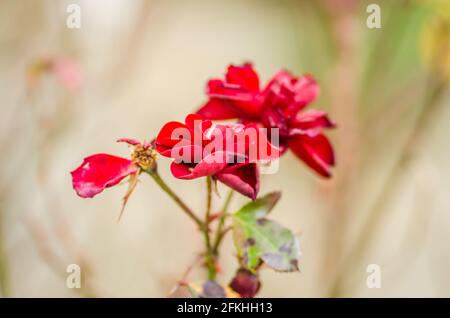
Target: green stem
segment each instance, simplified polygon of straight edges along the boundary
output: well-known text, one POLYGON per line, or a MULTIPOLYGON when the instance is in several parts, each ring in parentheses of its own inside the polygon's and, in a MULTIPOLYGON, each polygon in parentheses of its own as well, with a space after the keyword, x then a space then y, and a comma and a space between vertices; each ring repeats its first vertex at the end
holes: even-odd
POLYGON ((224 203, 224 205, 221 211, 221 215, 219 219, 219 223, 217 229, 215 238, 212 250, 215 256, 218 254, 218 249, 226 231, 223 230, 223 226, 224 227, 228 209, 232 199, 234 192, 233 190, 230 190, 224 203))
POLYGON ((191 208, 189 208, 179 196, 175 194, 173 190, 167 185, 156 170, 152 171, 146 171, 154 180, 160 187, 163 191, 167 193, 180 208, 196 223, 200 230, 204 231, 205 225, 194 213, 191 208))
MULTIPOLYGON (((203 221, 195 215, 191 208, 189 208, 179 196, 175 194, 173 190, 167 185, 158 173, 156 169, 146 171, 160 187, 163 191, 167 193, 176 204, 196 223, 199 229, 202 233, 205 241, 206 250, 205 255, 208 272, 208 280, 214 280, 217 274, 215 263, 215 255, 214 250, 217 250, 217 248, 220 243, 221 237, 216 235, 216 240, 213 248, 210 237, 209 228, 211 216, 212 198, 212 181, 210 177, 207 177, 207 203, 205 216, 205 220, 203 221)), ((222 231, 223 226, 226 213, 224 212, 228 206, 229 202, 231 199, 231 193, 228 197, 221 216, 220 223, 220 230, 222 231)))
POLYGON ((205 218, 205 221, 208 225, 210 221, 211 210, 212 202, 212 181, 210 177, 208 177, 206 178, 207 184, 207 202, 205 218))
POLYGON ((206 263, 208 270, 208 280, 214 280, 216 276, 216 269, 212 247, 210 238, 209 229, 211 211, 212 199, 212 182, 210 177, 207 177, 206 182, 207 180, 207 202, 204 225, 205 225, 202 231, 204 236, 206 248, 206 263))

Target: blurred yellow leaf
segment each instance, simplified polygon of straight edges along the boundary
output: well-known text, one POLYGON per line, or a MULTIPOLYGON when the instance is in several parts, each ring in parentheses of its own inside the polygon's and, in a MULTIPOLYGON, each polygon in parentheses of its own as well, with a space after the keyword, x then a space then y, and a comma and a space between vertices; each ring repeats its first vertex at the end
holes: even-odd
POLYGON ((446 0, 446 1, 435 0, 426 2, 431 5, 433 12, 429 18, 425 22, 422 30, 420 42, 420 50, 424 64, 439 75, 444 81, 450 81, 450 2, 446 0))

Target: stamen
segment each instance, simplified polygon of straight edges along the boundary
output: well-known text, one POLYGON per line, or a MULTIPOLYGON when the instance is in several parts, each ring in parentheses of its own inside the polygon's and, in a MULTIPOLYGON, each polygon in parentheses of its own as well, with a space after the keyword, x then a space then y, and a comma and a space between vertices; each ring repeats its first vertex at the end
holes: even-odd
POLYGON ((135 147, 135 148, 131 156, 134 163, 142 169, 148 171, 152 169, 156 166, 156 158, 157 154, 155 150, 151 147, 146 147, 141 144, 140 144, 135 147))

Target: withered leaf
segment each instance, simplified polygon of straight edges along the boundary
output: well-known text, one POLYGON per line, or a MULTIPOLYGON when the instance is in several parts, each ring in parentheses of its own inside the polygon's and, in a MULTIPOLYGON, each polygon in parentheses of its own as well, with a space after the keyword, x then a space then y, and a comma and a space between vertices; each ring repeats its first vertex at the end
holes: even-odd
POLYGON ((250 271, 254 273, 262 262, 272 269, 283 272, 298 271, 298 260, 300 256, 300 249, 299 242, 291 231, 274 221, 264 218, 274 206, 280 197, 279 193, 271 193, 259 199, 244 206, 243 208, 233 215, 233 235, 238 255, 243 266, 250 271))
POLYGON ((224 288, 216 282, 214 281, 209 280, 203 284, 203 289, 200 298, 226 298, 226 293, 224 288))

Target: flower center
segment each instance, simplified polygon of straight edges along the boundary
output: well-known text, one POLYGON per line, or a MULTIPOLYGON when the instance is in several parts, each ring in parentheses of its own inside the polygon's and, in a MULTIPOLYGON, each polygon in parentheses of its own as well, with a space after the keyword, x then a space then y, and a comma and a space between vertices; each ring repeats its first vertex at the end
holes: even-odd
POLYGON ((156 164, 156 157, 157 155, 155 150, 151 147, 145 147, 142 145, 137 145, 134 149, 134 150, 131 157, 134 163, 142 169, 148 171, 155 168, 156 164))

